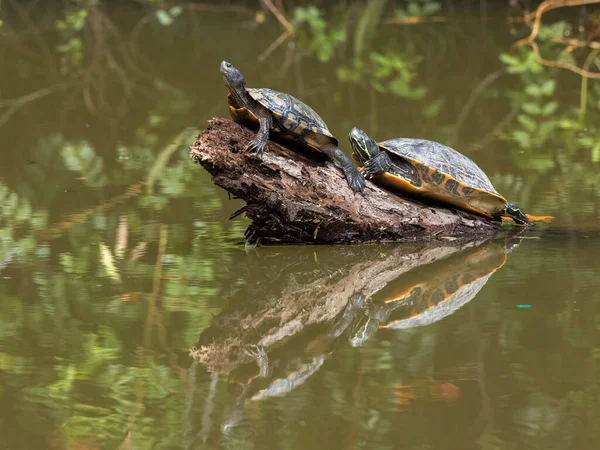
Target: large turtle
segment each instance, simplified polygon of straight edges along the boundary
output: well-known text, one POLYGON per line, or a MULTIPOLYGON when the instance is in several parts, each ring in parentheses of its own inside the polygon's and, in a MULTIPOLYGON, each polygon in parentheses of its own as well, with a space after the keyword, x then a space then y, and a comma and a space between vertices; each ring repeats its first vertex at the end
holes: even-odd
POLYGON ((362 166, 361 170, 375 182, 398 192, 432 200, 492 219, 511 218, 515 223, 526 224, 532 221, 540 221, 551 222, 552 216, 535 216, 524 214, 514 203, 509 203, 502 195, 498 193, 485 173, 471 159, 451 148, 436 142, 423 139, 397 138, 377 143, 363 131, 354 127, 349 135, 353 151, 352 157, 362 166))
POLYGON ((245 79, 241 72, 228 62, 222 61, 220 68, 225 84, 229 89, 228 100, 230 113, 236 122, 255 127, 258 123, 259 130, 255 137, 248 145, 248 150, 255 153, 260 157, 269 138, 269 132, 277 134, 325 154, 336 166, 342 170, 350 186, 354 191, 361 192, 365 189, 365 181, 363 176, 338 146, 338 140, 333 136, 320 116, 310 107, 291 95, 266 88, 247 88, 245 79))

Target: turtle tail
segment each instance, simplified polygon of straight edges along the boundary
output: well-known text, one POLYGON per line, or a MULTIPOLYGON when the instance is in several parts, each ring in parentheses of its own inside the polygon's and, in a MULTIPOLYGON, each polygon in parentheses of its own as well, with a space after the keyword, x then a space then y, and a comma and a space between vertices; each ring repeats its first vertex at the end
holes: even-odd
POLYGON ((538 216, 526 214, 521 211, 518 206, 512 203, 507 203, 503 216, 512 219, 515 223, 523 225, 530 222, 543 221, 547 223, 551 222, 553 218, 552 216, 538 216))

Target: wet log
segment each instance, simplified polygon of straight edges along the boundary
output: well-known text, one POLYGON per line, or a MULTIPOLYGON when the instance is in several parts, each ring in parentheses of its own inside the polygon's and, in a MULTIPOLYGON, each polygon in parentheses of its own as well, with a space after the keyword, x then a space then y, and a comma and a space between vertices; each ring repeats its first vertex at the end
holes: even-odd
POLYGON ((429 205, 402 198, 368 181, 364 193, 354 193, 347 184, 341 172, 333 164, 314 152, 298 148, 290 149, 272 141, 268 143, 261 161, 244 150, 254 135, 253 131, 232 121, 214 117, 191 147, 190 156, 212 175, 214 183, 247 203, 242 211, 252 222, 245 234, 247 239, 264 243, 296 243, 331 244, 385 241, 422 241, 445 238, 462 240, 489 237, 496 233, 498 226, 485 219, 456 210, 429 205))

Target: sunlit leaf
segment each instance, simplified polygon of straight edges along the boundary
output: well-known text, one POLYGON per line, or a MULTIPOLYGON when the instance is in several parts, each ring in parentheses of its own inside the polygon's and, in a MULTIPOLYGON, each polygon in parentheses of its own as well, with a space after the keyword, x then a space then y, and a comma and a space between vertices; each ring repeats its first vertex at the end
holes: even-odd
POLYGON ((592 148, 591 157, 592 162, 596 163, 600 162, 600 143, 598 143, 592 148))
POLYGON ((546 81, 540 86, 540 93, 543 95, 547 96, 551 96, 554 92, 556 84, 556 82, 554 79, 550 79, 546 81))
POLYGON ((549 116, 555 113, 558 108, 558 102, 554 101, 552 101, 543 106, 543 107, 541 111, 541 114, 545 116, 549 116))
POLYGON ((518 122, 522 124, 526 130, 530 132, 534 131, 537 126, 536 122, 528 116, 521 114, 517 117, 518 122))
POLYGON ((542 88, 534 84, 527 84, 525 87, 525 92, 529 95, 536 97, 538 97, 542 95, 542 88))
POLYGON ((103 243, 98 243, 101 251, 101 260, 109 277, 110 277, 117 281, 120 281, 120 276, 116 267, 113 256, 107 246, 103 243))
POLYGON ((169 9, 169 12, 172 17, 176 17, 180 15, 182 11, 182 7, 180 6, 173 6, 173 7, 169 9))
POLYGON ((156 11, 156 16, 161 25, 166 26, 172 25, 173 19, 169 14, 167 11, 160 9, 156 11))
POLYGON ((522 105, 522 109, 527 113, 529 114, 536 115, 540 114, 542 112, 540 107, 538 104, 531 102, 527 102, 522 105))
POLYGON ((127 247, 128 233, 128 225, 126 216, 121 216, 117 233, 117 237, 115 247, 115 256, 120 259, 124 256, 125 251, 127 247))

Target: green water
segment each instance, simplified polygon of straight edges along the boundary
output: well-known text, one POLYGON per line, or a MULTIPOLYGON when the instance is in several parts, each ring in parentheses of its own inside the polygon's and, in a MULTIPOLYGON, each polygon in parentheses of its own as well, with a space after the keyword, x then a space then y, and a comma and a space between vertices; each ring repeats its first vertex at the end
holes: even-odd
MULTIPOLYGON (((256 60, 283 31, 269 13, 258 23, 254 4, 233 10, 185 10, 162 25, 154 9, 117 2, 89 10, 83 28, 57 32, 55 19, 64 19, 63 9, 21 8, 3 1, 4 26, 0 30, 0 200, 0 449, 213 449, 363 449, 588 449, 597 446, 600 414, 600 262, 600 128, 600 84, 565 70, 538 65, 526 47, 509 54, 511 43, 528 32, 507 23, 505 6, 442 7, 446 21, 409 26, 383 23, 400 6, 378 2, 332 7, 318 17, 328 26, 298 24, 298 33, 260 63, 256 60), (357 125, 379 140, 395 137, 421 137, 447 143, 475 160, 486 171, 498 191, 530 213, 553 215, 554 221, 517 234, 505 230, 494 241, 455 248, 452 242, 365 246, 244 248, 245 217, 227 218, 244 204, 228 197, 188 155, 189 146, 212 116, 227 116, 226 91, 217 69, 224 58, 243 70, 250 86, 278 89, 297 96, 317 110, 348 153, 347 132, 357 125), (73 37, 81 40, 82 54, 64 48, 73 37), (370 14, 378 20, 375 27, 363 18, 370 14)), ((558 55, 556 44, 542 40, 540 46, 548 57, 558 55)), ((584 65, 586 55, 575 52, 573 63, 584 65)))

